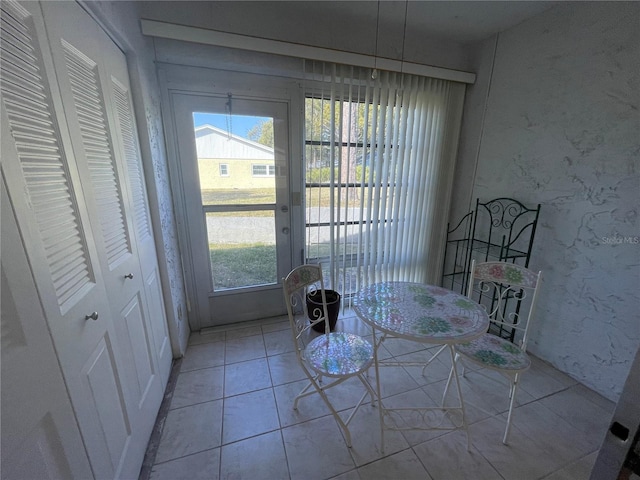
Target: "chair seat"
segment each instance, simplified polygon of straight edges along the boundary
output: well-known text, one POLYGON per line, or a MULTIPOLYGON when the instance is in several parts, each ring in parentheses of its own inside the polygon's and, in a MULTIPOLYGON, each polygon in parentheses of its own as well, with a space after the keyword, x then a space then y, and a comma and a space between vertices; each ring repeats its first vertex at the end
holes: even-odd
POLYGON ((486 334, 471 342, 459 344, 455 347, 457 352, 464 355, 473 361, 485 367, 497 370, 507 370, 515 373, 526 370, 530 367, 531 361, 527 354, 518 347, 509 341, 500 337, 490 334, 486 334))
POLYGON ((359 336, 343 332, 333 332, 326 335, 320 335, 308 344, 304 352, 305 359, 316 372, 329 376, 338 376, 353 375, 365 371, 373 362, 373 347, 370 343, 359 336))

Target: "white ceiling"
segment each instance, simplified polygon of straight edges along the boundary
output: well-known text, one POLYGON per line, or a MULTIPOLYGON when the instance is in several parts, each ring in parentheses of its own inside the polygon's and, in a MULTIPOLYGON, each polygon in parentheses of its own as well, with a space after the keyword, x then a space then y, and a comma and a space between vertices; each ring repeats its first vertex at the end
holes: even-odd
POLYGON ((194 1, 186 0, 156 1, 139 2, 143 18, 268 39, 395 59, 405 58, 417 63, 434 63, 449 68, 462 68, 466 54, 460 47, 481 42, 561 3, 556 1, 441 1, 419 0, 288 0, 260 0, 194 1))
POLYGON ((463 44, 485 40, 499 32, 506 30, 560 3, 555 1, 439 1, 422 0, 392 1, 384 0, 380 2, 366 1, 319 1, 298 3, 308 9, 331 10, 334 14, 347 16, 357 19, 366 10, 368 18, 380 11, 380 25, 397 31, 403 29, 406 20, 406 32, 428 32, 429 37, 458 42, 463 44))
POLYGON ((300 39, 303 44, 308 34, 317 25, 326 25, 334 34, 344 35, 346 31, 354 32, 371 33, 375 37, 375 28, 379 28, 380 38, 401 37, 405 31, 407 38, 429 38, 464 44, 482 41, 514 26, 557 5, 560 1, 476 1, 388 0, 292 0, 286 1, 272 0, 260 1, 234 0, 213 2, 214 10, 229 13, 235 10, 242 13, 247 31, 256 30, 259 37, 262 26, 258 25, 263 22, 267 25, 277 25, 281 33, 272 32, 263 36, 271 39, 274 35, 300 39), (292 23, 291 19, 301 19, 292 23))
POLYGON ((508 29, 556 5, 556 2, 544 1, 412 1, 408 3, 407 29, 419 28, 428 30, 435 37, 455 41, 459 43, 469 43, 483 40, 497 33, 508 29))

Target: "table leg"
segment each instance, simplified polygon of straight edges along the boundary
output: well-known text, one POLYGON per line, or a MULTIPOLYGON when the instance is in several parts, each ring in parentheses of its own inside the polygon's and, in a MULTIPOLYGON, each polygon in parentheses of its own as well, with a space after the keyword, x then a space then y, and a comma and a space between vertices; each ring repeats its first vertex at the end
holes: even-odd
POLYGON ((384 454, 384 409, 382 401, 381 392, 381 388, 380 373, 378 357, 378 350, 379 346, 382 342, 378 342, 376 338, 376 329, 372 328, 373 335, 374 355, 374 361, 376 380, 376 391, 378 399, 378 406, 380 426, 381 454, 384 454))
MULTIPOLYGON (((469 430, 466 417, 466 411, 465 407, 461 388, 458 374, 457 370, 457 366, 455 350, 453 345, 448 345, 450 353, 452 363, 452 367, 445 391, 445 396, 448 389, 452 374, 454 378, 457 390, 460 403, 460 407, 462 412, 462 425, 466 433, 467 437, 467 450, 470 450, 470 444, 471 446, 469 430)), ((443 408, 444 406, 444 396, 443 398, 443 408)))

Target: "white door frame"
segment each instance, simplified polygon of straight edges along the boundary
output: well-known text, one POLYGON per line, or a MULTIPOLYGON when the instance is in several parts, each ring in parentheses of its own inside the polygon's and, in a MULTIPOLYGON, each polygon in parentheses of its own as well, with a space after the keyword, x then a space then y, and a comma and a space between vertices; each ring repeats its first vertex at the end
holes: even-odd
POLYGON ((304 191, 302 177, 302 129, 303 115, 300 84, 294 80, 285 78, 193 67, 159 64, 158 72, 161 88, 163 109, 166 113, 163 117, 169 159, 170 177, 178 228, 178 233, 188 301, 189 325, 193 332, 209 326, 209 296, 195 287, 199 279, 189 264, 195 256, 190 247, 192 242, 184 221, 187 217, 187 206, 185 198, 183 172, 180 166, 178 147, 178 130, 175 125, 173 94, 197 94, 208 95, 232 92, 233 96, 248 99, 284 102, 288 105, 287 116, 289 120, 288 144, 289 152, 289 190, 291 261, 293 267, 301 261, 296 252, 301 252, 304 244, 304 225, 301 199, 304 191))

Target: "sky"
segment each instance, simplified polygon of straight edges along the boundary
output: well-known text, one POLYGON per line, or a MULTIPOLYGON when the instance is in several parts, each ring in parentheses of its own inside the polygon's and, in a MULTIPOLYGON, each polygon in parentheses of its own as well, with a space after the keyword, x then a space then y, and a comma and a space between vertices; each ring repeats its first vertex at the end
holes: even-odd
MULTIPOLYGON (((231 115, 231 124, 232 134, 245 138, 247 138, 247 132, 256 124, 263 120, 268 120, 264 117, 260 117, 236 115, 231 115)), ((226 131, 227 130, 228 114, 196 113, 193 114, 195 127, 208 124, 226 131)))

